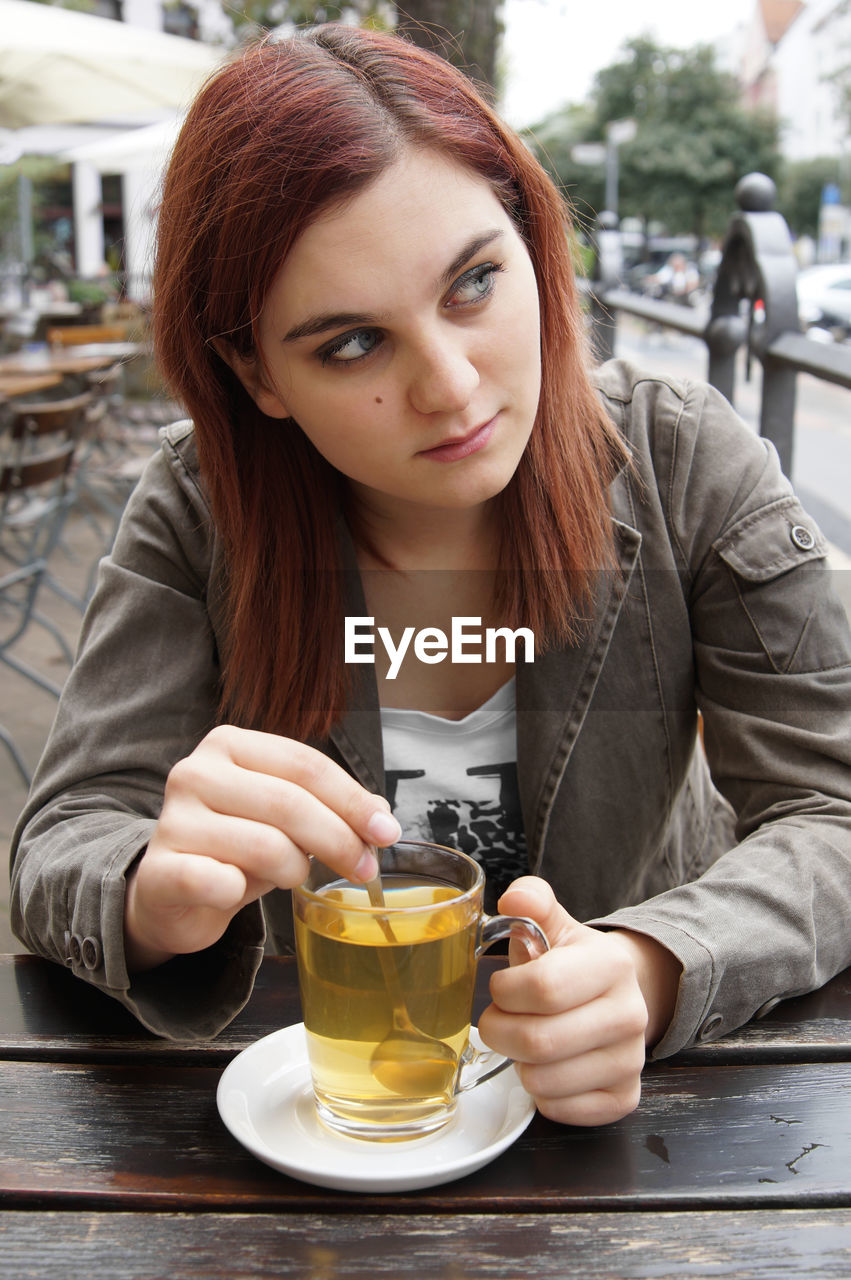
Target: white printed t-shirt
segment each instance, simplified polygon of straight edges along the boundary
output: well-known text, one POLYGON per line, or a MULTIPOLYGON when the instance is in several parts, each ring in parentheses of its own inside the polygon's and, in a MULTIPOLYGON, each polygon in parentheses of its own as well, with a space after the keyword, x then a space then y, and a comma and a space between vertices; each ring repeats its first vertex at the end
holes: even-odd
POLYGON ((485 910, 494 912, 499 895, 518 876, 528 872, 527 851, 517 785, 515 683, 513 678, 482 706, 458 721, 414 710, 382 707, 381 714, 387 798, 406 838, 428 840, 460 849, 481 864, 486 874, 485 910))

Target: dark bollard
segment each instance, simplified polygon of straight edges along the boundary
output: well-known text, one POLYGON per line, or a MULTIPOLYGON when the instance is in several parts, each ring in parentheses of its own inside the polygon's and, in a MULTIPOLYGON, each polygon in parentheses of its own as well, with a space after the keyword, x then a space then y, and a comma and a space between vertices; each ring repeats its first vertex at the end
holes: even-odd
POLYGON ((773 181, 765 175, 756 173, 745 176, 737 185, 735 195, 741 211, 732 217, 725 239, 706 336, 710 354, 709 380, 732 401, 733 395, 735 352, 744 341, 762 365, 763 375, 760 433, 774 443, 787 476, 792 472, 796 391, 796 373, 788 364, 771 356, 771 345, 782 333, 799 332, 796 286, 797 266, 790 233, 783 217, 772 209, 777 192, 773 181))

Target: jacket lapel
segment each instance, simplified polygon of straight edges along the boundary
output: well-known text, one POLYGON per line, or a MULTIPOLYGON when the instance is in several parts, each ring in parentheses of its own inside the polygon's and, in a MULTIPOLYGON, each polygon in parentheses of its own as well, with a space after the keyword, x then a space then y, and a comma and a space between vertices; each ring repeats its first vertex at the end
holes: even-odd
MULTIPOLYGON (((384 771, 381 722, 376 679, 373 666, 357 664, 352 667, 352 690, 347 711, 342 721, 331 729, 330 738, 343 760, 361 784, 375 793, 384 794, 384 771)), ((344 578, 344 612, 346 616, 365 616, 366 604, 353 541, 346 525, 341 518, 339 528, 344 578)))
POLYGON ((584 636, 576 645, 536 655, 534 664, 517 664, 517 724, 518 780, 531 873, 539 873, 554 800, 589 707, 631 579, 641 544, 641 534, 630 526, 614 519, 616 569, 599 573, 591 613, 584 636))

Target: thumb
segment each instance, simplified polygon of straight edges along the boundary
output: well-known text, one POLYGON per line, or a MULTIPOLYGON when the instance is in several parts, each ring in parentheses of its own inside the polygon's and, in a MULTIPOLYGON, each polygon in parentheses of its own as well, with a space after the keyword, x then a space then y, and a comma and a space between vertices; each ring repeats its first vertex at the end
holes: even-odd
POLYGON ((550 885, 540 877, 526 876, 514 881, 498 900, 498 910, 504 915, 529 917, 538 924, 546 935, 551 948, 564 945, 573 940, 584 927, 572 917, 558 901, 550 885))

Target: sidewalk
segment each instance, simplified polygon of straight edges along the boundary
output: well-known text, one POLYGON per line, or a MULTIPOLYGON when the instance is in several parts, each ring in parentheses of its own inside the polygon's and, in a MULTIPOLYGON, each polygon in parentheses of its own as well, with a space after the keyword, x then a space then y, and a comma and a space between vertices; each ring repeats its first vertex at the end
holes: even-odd
MULTIPOLYGON (((50 729, 56 708, 54 697, 0 664, 0 720, 12 735, 30 769, 34 768, 50 729)), ((9 921, 8 857, 12 831, 26 798, 24 785, 5 748, 0 744, 0 902, 0 952, 21 951, 23 946, 12 936, 9 921)), ((98 545, 92 529, 80 516, 69 521, 67 541, 69 555, 59 550, 54 561, 54 571, 71 591, 81 590, 92 562, 98 556, 98 545)), ((68 668, 54 640, 35 626, 29 633, 26 659, 60 684, 68 668)), ((73 650, 82 620, 79 611, 45 590, 40 599, 40 609, 59 626, 73 650)), ((830 561, 839 572, 837 577, 843 602, 851 618, 851 558, 833 547, 830 561)))

